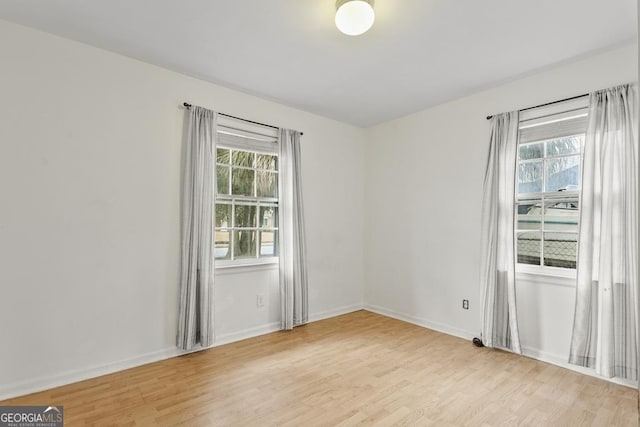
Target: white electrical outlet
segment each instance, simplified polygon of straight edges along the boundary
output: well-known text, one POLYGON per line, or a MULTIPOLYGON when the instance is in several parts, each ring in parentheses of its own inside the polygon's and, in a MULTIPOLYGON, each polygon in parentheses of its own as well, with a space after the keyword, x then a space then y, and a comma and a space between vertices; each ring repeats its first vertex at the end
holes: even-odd
POLYGON ((256 306, 259 307, 263 307, 264 305, 264 294, 260 293, 256 295, 256 306))

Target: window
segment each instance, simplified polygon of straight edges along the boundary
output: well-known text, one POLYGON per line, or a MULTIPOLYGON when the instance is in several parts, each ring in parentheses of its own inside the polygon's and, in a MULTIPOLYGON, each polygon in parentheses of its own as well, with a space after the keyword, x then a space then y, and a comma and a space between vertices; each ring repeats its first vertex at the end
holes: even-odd
POLYGON ((278 254, 278 161, 275 131, 256 125, 252 125, 259 133, 237 120, 229 125, 220 119, 218 133, 216 159, 215 256, 219 265, 238 265, 276 262, 278 254))
POLYGON ((579 210, 580 203, 579 196, 581 169, 581 154, 583 150, 587 119, 586 98, 582 98, 568 104, 564 103, 556 104, 551 108, 556 111, 549 112, 549 108, 523 112, 521 116, 519 130, 518 160, 516 198, 516 250, 518 263, 543 268, 551 267, 569 269, 575 269, 577 260, 579 210))

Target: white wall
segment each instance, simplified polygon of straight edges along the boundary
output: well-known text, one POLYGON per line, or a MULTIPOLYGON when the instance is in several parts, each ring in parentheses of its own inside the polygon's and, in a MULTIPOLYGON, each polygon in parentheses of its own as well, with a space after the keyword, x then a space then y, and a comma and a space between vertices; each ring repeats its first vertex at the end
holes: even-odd
MULTIPOLYGON (((0 21, 0 231, 0 397, 15 395, 175 354, 179 259, 179 200, 184 110, 179 107, 185 101, 241 117, 303 131, 302 148, 308 243, 311 318, 318 318, 361 307, 363 295, 364 133, 361 129, 178 74, 105 51, 0 21)), ((273 329, 279 318, 276 269, 260 268, 241 273, 226 270, 216 276, 216 338, 223 342, 273 329), (265 293, 266 306, 256 308, 256 293, 265 293)))
MULTIPOLYGON (((368 129, 366 205, 366 279, 365 302, 374 310, 465 337, 479 336, 481 322, 478 279, 480 256, 480 211, 484 174, 488 150, 489 125, 485 117, 490 114, 514 110, 584 93, 637 79, 637 46, 633 44, 531 75, 491 89, 368 129), (462 310, 462 299, 470 299, 470 310, 462 310)), ((575 288, 550 283, 544 280, 539 284, 521 279, 517 286, 521 339, 527 353, 557 363, 567 361, 573 314, 575 288)))

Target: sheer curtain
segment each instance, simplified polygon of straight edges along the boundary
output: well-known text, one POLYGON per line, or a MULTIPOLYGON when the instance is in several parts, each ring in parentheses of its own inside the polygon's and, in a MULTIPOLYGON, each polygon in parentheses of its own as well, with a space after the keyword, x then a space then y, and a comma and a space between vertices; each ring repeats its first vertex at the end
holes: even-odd
POLYGON ((306 265, 306 252, 301 175, 300 132, 281 128, 279 138, 279 220, 279 265, 281 308, 281 328, 287 330, 308 322, 308 283, 306 265))
POLYGON ((489 155, 484 184, 484 194, 482 212, 482 229, 481 289, 483 314, 482 333, 482 341, 485 346, 502 348, 521 353, 516 311, 515 272, 515 239, 514 235, 516 165, 519 112, 498 114, 491 119, 491 131, 489 155))
POLYGON ((212 248, 213 240, 213 211, 215 200, 215 142, 217 113, 197 106, 192 106, 189 111, 186 156, 183 175, 182 226, 181 271, 177 347, 188 351, 196 346, 207 347, 213 344, 213 296, 214 260, 212 248))
POLYGON ((638 147, 637 132, 637 85, 624 85, 592 93, 590 98, 589 117, 583 160, 576 299, 575 315, 569 363, 594 368, 599 375, 610 377, 620 377, 634 380, 638 379, 637 322, 637 277, 638 235, 637 186, 638 180, 637 161, 638 147))

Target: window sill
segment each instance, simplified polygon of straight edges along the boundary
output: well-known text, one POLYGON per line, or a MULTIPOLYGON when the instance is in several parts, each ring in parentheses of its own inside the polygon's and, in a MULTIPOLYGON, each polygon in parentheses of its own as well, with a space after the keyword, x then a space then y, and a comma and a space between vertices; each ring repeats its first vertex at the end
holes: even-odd
POLYGON ((270 258, 259 260, 254 259, 239 261, 219 261, 215 262, 215 274, 218 275, 242 273, 254 271, 273 270, 278 268, 279 264, 279 260, 276 256, 275 258, 270 258))
POLYGON ((569 287, 576 287, 576 270, 572 269, 557 268, 551 267, 542 267, 523 265, 516 265, 516 279, 539 284, 546 284, 569 287))

